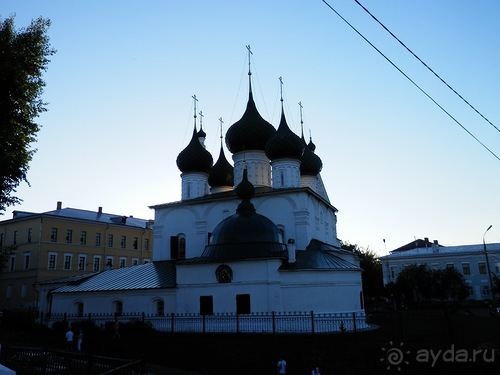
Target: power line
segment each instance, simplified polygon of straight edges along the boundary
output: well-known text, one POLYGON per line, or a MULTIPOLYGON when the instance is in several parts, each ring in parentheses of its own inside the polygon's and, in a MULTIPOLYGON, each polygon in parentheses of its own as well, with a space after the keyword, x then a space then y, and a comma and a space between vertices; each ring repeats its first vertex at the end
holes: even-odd
POLYGON ((383 28, 395 39, 411 54, 431 72, 444 84, 470 107, 494 128, 500 133, 500 129, 496 126, 480 112, 452 87, 421 59, 409 48, 395 35, 380 21, 365 7, 357 0, 353 0, 367 13, 383 28))
POLYGON ((372 43, 360 32, 329 4, 326 0, 322 0, 325 5, 327 6, 350 27, 362 38, 384 58, 408 80, 416 87, 446 114, 484 148, 490 153, 498 160, 500 161, 500 157, 498 156, 490 149, 476 137, 463 125, 447 111, 434 99, 424 90, 406 74, 394 63, 379 49, 372 43))

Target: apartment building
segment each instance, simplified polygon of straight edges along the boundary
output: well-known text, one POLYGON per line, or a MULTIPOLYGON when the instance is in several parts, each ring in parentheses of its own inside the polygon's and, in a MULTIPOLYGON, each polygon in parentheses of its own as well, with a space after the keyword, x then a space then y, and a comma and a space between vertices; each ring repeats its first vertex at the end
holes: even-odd
POLYGON ((38 308, 40 293, 40 282, 58 278, 101 272, 111 268, 127 267, 147 263, 152 260, 153 238, 152 221, 126 216, 104 213, 101 206, 95 211, 61 207, 63 202, 57 202, 56 210, 40 213, 13 211, 13 218, 0 222, 0 249, 9 251, 0 278, 0 308, 38 308))

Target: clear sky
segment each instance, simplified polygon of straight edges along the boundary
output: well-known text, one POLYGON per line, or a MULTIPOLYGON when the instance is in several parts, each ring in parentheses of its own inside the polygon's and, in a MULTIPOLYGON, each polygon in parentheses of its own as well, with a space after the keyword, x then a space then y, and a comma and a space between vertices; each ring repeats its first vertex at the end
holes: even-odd
MULTIPOLYGON (((49 110, 38 119, 42 126, 28 176, 31 187, 23 183, 16 192, 24 204, 8 208, 1 220, 11 218, 13 210, 41 212, 55 209, 58 200, 66 207, 95 210, 101 205, 105 212, 151 219, 155 217, 151 205, 180 200, 181 177, 174 160, 190 139, 193 123, 192 95, 196 94, 203 119, 207 148, 217 160, 220 142, 218 117, 223 117, 225 130, 242 116, 247 100, 247 45, 251 45, 254 97, 261 116, 278 127, 280 110, 278 77, 283 77, 286 120, 293 131, 300 133, 299 100, 302 104, 305 132, 311 134, 323 163, 322 177, 333 205, 338 209, 338 238, 384 254, 417 238, 428 237, 445 245, 480 243, 487 226, 492 225, 485 242, 500 242, 500 161, 480 145, 362 39, 320 0, 258 0, 249 2, 225 0, 198 1, 54 0, 1 0, 0 15, 3 19, 15 13, 17 28, 27 26, 33 18, 43 16, 53 21, 49 31, 52 46, 57 50, 44 77, 47 85, 43 97, 49 110)), ((488 119, 500 128, 500 1, 430 0, 412 1, 390 0, 360 0, 373 14, 488 119)), ((418 62, 352 0, 328 0, 336 10, 484 144, 500 157, 500 132, 487 123, 418 62)))

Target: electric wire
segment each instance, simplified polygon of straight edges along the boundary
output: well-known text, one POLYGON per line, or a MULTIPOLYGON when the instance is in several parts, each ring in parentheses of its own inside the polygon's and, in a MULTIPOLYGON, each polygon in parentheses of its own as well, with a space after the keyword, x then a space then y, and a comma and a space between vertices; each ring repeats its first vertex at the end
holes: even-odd
POLYGON ((364 6, 357 0, 353 0, 367 13, 384 29, 395 39, 411 54, 422 64, 431 72, 444 84, 463 101, 488 123, 500 133, 500 129, 495 125, 478 110, 452 87, 441 77, 430 67, 418 56, 409 48, 379 20, 364 6))
POLYGON ((321 1, 340 18, 352 29, 364 40, 373 48, 386 60, 396 69, 408 80, 424 94, 429 99, 437 106, 465 131, 484 148, 490 153, 498 160, 500 161, 500 157, 498 156, 482 142, 476 137, 463 125, 423 89, 405 73, 393 62, 378 48, 371 42, 339 13, 325 0, 321 1))

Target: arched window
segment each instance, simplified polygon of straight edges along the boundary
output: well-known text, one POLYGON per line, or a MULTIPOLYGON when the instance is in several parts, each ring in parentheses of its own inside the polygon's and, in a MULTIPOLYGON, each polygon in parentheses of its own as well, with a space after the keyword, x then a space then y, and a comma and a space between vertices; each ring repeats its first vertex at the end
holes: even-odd
POLYGON ((164 307, 164 301, 160 299, 159 299, 155 301, 156 315, 159 316, 164 316, 165 312, 164 307))
POLYGON ((123 313, 123 305, 122 301, 118 300, 114 301, 113 302, 113 311, 116 316, 121 316, 123 313))
POLYGON ((186 257, 186 235, 181 233, 176 236, 171 236, 170 243, 171 259, 185 259, 186 257))
POLYGON ((216 270, 216 277, 219 283, 229 283, 232 281, 233 275, 232 269, 229 266, 225 265, 220 265, 216 270))
POLYGON ((83 302, 76 302, 75 305, 76 313, 78 317, 82 317, 84 313, 84 306, 83 302))
POLYGON ((279 224, 280 225, 277 225, 279 231, 280 239, 280 243, 284 243, 284 239, 286 238, 285 235, 285 227, 283 225, 279 224))

